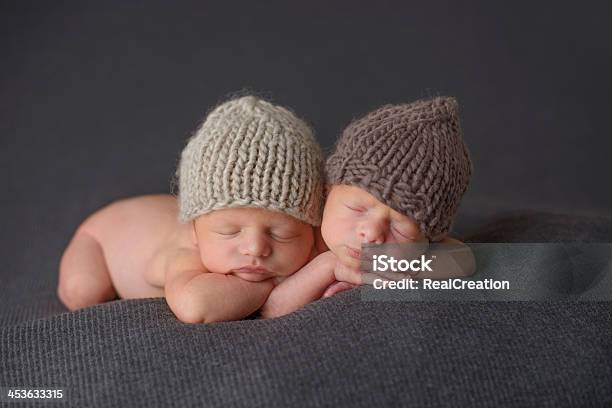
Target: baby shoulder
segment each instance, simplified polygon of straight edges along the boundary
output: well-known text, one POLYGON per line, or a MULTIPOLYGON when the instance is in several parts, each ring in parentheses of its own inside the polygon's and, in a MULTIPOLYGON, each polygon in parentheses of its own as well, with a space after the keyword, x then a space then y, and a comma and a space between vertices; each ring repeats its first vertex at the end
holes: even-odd
POLYGON ((200 255, 198 251, 194 249, 181 247, 182 248, 175 248, 160 252, 158 259, 166 274, 173 271, 198 270, 204 272, 206 271, 204 266, 201 261, 200 255))
POLYGON ((454 238, 446 236, 446 237, 439 241, 439 243, 444 244, 450 244, 461 245, 465 245, 463 242, 454 238))
POLYGON ((453 257, 453 265, 457 267, 460 272, 459 275, 466 276, 470 276, 474 274, 476 269, 476 261, 472 249, 462 241, 450 237, 446 237, 438 243, 442 244, 436 252, 436 250, 432 251, 432 254, 447 256, 453 257))
POLYGON ((145 277, 148 283, 160 287, 164 286, 168 277, 179 272, 189 270, 195 270, 204 271, 205 269, 200 259, 198 251, 188 248, 167 247, 156 251, 152 256, 146 268, 145 277))

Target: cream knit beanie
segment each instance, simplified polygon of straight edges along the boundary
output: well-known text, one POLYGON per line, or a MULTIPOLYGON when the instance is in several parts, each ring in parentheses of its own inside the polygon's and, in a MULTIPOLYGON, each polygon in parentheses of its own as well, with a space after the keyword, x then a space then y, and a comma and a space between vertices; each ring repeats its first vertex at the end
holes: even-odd
POLYGON ((323 159, 321 150, 309 126, 287 109, 252 96, 246 96, 221 104, 211 112, 184 148, 176 174, 178 181, 179 222, 186 223, 202 215, 218 209, 243 207, 261 208, 283 212, 309 224, 316 226, 320 225, 323 199, 323 159))

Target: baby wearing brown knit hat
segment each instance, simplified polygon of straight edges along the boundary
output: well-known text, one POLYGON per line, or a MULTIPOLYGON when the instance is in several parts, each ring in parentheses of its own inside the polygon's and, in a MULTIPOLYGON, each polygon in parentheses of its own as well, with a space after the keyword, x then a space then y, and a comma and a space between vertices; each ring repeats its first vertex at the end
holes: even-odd
MULTIPOLYGON (((331 274, 320 281, 316 292, 326 297, 363 283, 370 283, 371 274, 361 274, 363 244, 418 243, 426 250, 430 242, 449 244, 453 249, 452 259, 447 251, 438 252, 431 271, 421 272, 415 277, 437 279, 468 276, 474 272, 475 264, 471 250, 461 242, 447 236, 462 197, 467 188, 472 171, 469 155, 462 136, 456 99, 448 97, 438 97, 408 104, 386 105, 351 123, 344 131, 326 165, 327 177, 327 196, 321 229, 322 237, 330 251, 319 256, 329 268, 333 268, 338 279, 335 283, 329 281, 331 274)), ((300 277, 299 272, 283 284, 288 285, 300 277)), ((288 309, 276 313, 287 313, 288 309)))

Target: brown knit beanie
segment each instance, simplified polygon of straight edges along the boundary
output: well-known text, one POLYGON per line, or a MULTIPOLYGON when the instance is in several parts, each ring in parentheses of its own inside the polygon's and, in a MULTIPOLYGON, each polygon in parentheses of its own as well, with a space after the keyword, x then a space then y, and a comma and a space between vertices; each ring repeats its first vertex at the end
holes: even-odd
POLYGON ((457 100, 450 97, 439 97, 406 104, 384 106, 351 123, 343 132, 334 152, 327 160, 326 167, 329 185, 340 184, 352 185, 362 188, 393 209, 412 218, 418 223, 422 233, 432 241, 439 241, 448 233, 461 199, 468 186, 472 168, 467 148, 463 141, 459 120, 457 100))

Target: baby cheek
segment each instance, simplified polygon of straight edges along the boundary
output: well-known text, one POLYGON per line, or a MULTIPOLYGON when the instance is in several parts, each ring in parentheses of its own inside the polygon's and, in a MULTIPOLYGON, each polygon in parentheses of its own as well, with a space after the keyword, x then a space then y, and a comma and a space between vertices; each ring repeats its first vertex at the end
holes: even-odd
POLYGON ((231 244, 227 242, 220 242, 208 241, 200 247, 201 258, 204 265, 208 271, 216 273, 227 273, 232 266, 228 261, 232 259, 233 250, 231 244))
POLYGON ((326 243, 329 247, 346 244, 351 236, 351 232, 355 232, 354 220, 346 217, 338 218, 334 220, 330 220, 326 223, 325 228, 322 232, 323 237, 326 243))
POLYGON ((276 253, 278 254, 277 264, 281 266, 283 276, 284 275, 288 275, 294 273, 306 264, 313 248, 314 242, 310 244, 305 240, 290 246, 290 248, 277 249, 276 253))
POLYGON ((321 235, 325 243, 329 246, 333 239, 333 233, 334 223, 332 220, 334 219, 334 215, 332 211, 328 211, 326 210, 323 215, 321 226, 321 235))

